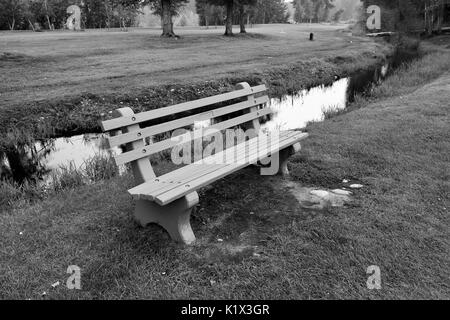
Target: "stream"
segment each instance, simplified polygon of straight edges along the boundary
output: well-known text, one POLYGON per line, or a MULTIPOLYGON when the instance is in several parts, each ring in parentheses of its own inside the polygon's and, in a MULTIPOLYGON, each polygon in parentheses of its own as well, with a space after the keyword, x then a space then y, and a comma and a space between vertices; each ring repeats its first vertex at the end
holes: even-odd
MULTIPOLYGON (((353 101, 355 94, 365 92, 372 84, 381 82, 388 74, 392 68, 390 62, 383 64, 345 78, 337 79, 330 85, 320 85, 307 90, 302 90, 292 95, 285 95, 279 98, 271 98, 268 105, 275 112, 262 126, 262 130, 288 130, 304 128, 310 121, 324 121, 326 112, 345 109, 348 104, 353 101)), ((77 168, 82 168, 86 161, 94 156, 99 155, 108 157, 121 152, 120 148, 108 150, 105 143, 106 135, 102 134, 86 134, 75 136, 38 141, 33 146, 22 146, 15 148, 14 152, 0 156, 0 178, 12 178, 19 183, 32 177, 42 180, 51 172, 63 166, 73 165, 77 168)))

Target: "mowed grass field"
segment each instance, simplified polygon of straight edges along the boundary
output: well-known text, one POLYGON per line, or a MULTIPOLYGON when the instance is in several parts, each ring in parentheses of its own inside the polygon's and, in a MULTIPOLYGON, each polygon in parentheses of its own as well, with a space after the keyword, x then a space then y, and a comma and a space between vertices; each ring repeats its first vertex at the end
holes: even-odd
MULTIPOLYGON (((448 299, 450 295, 450 222, 448 216, 449 200, 450 144, 449 119, 450 83, 450 50, 434 48, 423 58, 401 68, 363 99, 359 98, 348 112, 306 127, 311 136, 304 141, 302 151, 291 159, 292 183, 296 185, 323 188, 344 187, 343 179, 363 184, 364 188, 354 191, 352 204, 342 208, 331 207, 326 210, 308 210, 301 207, 287 182, 279 177, 261 177, 255 168, 249 168, 219 181, 200 191, 200 203, 191 220, 198 240, 193 246, 181 246, 173 243, 162 229, 156 226, 141 228, 131 219, 134 206, 126 191, 133 183, 129 174, 81 187, 68 189, 41 201, 18 201, 0 211, 0 298, 31 299, 196 299, 200 298, 223 299, 448 299), (65 285, 69 264, 81 267, 81 290, 68 290, 65 285), (366 268, 372 265, 380 266, 382 290, 368 290, 366 268), (57 280, 61 285, 51 288, 57 280)), ((448 38, 441 38, 439 44, 449 46, 448 38)))
MULTIPOLYGON (((222 27, 208 29, 196 28, 176 29, 181 39, 161 39, 159 29, 131 29, 127 32, 116 31, 50 32, 37 33, 25 32, 0 32, 0 109, 19 107, 38 102, 69 101, 83 94, 117 97, 123 95, 140 96, 142 90, 163 85, 189 85, 227 78, 243 78, 279 67, 284 68, 294 67, 297 63, 321 62, 318 72, 327 68, 326 60, 338 57, 357 58, 364 54, 367 59, 380 54, 381 45, 367 39, 351 36, 344 25, 335 26, 317 25, 281 25, 263 25, 248 29, 249 34, 232 37, 224 37, 222 27), (309 32, 315 33, 315 41, 309 41, 309 32)), ((359 61, 349 61, 354 65, 359 61)))

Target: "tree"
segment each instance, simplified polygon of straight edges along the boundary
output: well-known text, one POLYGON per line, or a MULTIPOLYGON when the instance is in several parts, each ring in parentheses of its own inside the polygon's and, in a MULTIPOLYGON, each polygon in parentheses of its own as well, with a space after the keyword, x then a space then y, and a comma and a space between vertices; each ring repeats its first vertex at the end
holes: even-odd
POLYGON ((330 11, 334 7, 333 0, 295 0, 293 3, 295 9, 294 20, 297 22, 312 22, 313 20, 317 23, 328 20, 330 11))
POLYGON ((332 2, 334 1, 332 0, 313 0, 314 8, 314 19, 316 23, 318 23, 322 21, 326 21, 328 18, 330 8, 331 10, 334 6, 332 2))
POLYGON ((300 0, 296 0, 292 2, 295 11, 294 14, 294 21, 298 23, 304 22, 303 21, 304 15, 304 9, 300 0))
POLYGON ((189 0, 149 0, 150 5, 154 11, 154 14, 161 16, 161 21, 163 32, 161 36, 164 37, 177 37, 173 30, 173 17, 177 16, 181 7, 186 4, 189 0))
POLYGON ((199 16, 199 24, 201 25, 205 25, 207 29, 208 28, 210 23, 212 12, 212 8, 213 6, 209 4, 207 0, 196 0, 196 12, 199 16))
MULTIPOLYGON (((84 23, 87 28, 100 28, 106 26, 107 14, 107 9, 110 1, 105 0, 101 1, 95 0, 84 0, 84 6, 81 7, 83 12, 82 17, 84 23)), ((111 14, 112 17, 112 11, 111 14)))
POLYGON ((257 0, 236 0, 239 11, 239 15, 240 33, 246 33, 246 31, 245 27, 247 10, 249 6, 254 6, 257 4, 257 0))
POLYGON ((424 7, 423 12, 424 10, 424 20, 425 30, 426 34, 431 35, 434 31, 441 32, 444 18, 445 4, 445 0, 425 0, 423 5, 424 7))
POLYGON ((313 0, 297 0, 293 2, 295 10, 294 19, 294 20, 299 23, 306 22, 311 22, 314 16, 314 5, 312 1, 313 0))
POLYGON ((254 6, 249 9, 250 20, 254 23, 260 23, 264 24, 269 23, 287 23, 289 18, 289 14, 286 3, 282 0, 258 0, 255 6, 254 6))
POLYGON ((121 8, 125 8, 130 11, 138 11, 145 5, 149 5, 153 9, 155 14, 161 16, 161 24, 163 31, 161 35, 163 37, 177 37, 173 30, 173 22, 172 18, 178 14, 178 10, 189 0, 112 0, 110 1, 117 2, 121 8))
POLYGON ((127 26, 131 26, 134 22, 138 14, 142 13, 141 10, 146 1, 134 0, 82 0, 80 6, 83 12, 82 18, 86 27, 89 28, 100 28, 104 26, 108 28, 113 27, 119 27, 124 30, 126 30, 127 26))
POLYGON ((21 0, 0 0, 0 24, 6 22, 7 27, 11 30, 14 30, 18 21, 22 19, 25 8, 25 1, 21 0))
POLYGON ((233 34, 233 29, 232 31, 233 23, 233 17, 235 0, 209 0, 210 3, 214 5, 220 5, 225 7, 226 16, 225 21, 225 36, 232 36, 233 34))
POLYGON ((339 9, 339 10, 335 12, 332 18, 332 21, 335 22, 339 22, 343 13, 344 13, 344 9, 339 9))
MULTIPOLYGON (((225 9, 226 14, 225 23, 225 36, 232 36, 233 34, 233 29, 232 31, 233 24, 234 10, 235 6, 237 6, 249 4, 254 2, 255 1, 247 0, 207 0, 208 3, 212 5, 219 6, 223 6, 225 9)), ((245 31, 245 25, 243 30, 241 27, 241 31, 245 31)), ((242 12, 245 12, 245 9, 242 9, 242 12)))
POLYGON ((52 30, 56 28, 63 28, 66 22, 68 16, 66 11, 68 6, 72 4, 75 4, 81 7, 81 1, 59 0, 28 0, 29 6, 28 5, 29 16, 29 22, 31 25, 31 19, 33 22, 43 26, 47 26, 48 29, 52 30))
POLYGON ((220 20, 221 19, 217 19, 217 14, 221 12, 223 17, 223 11, 217 12, 217 7, 224 7, 226 12, 225 21, 226 30, 224 35, 229 36, 233 35, 232 27, 236 17, 240 27, 240 33, 246 33, 245 24, 248 19, 249 15, 249 7, 256 5, 258 0, 196 0, 196 6, 197 12, 200 16, 200 22, 207 26, 209 25, 209 20, 211 16, 215 16, 215 21, 220 20), (237 12, 233 9, 237 7, 237 12))
POLYGON ((430 33, 434 31, 438 31, 442 25, 442 20, 441 18, 444 10, 445 0, 398 0, 394 1, 382 0, 363 0, 363 5, 364 9, 363 14, 365 17, 365 8, 371 5, 378 5, 381 9, 381 29, 387 31, 393 31, 406 32, 417 31, 425 27, 426 32, 430 33))
POLYGON ((223 24, 224 11, 222 6, 218 6, 214 5, 208 0, 196 0, 196 11, 199 16, 199 24, 207 27, 213 23, 217 26, 219 24, 223 24))

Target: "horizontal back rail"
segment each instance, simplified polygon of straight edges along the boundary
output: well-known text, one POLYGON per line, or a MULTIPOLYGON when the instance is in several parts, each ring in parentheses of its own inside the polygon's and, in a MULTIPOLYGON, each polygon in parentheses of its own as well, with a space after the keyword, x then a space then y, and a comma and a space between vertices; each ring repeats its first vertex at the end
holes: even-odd
POLYGON ((254 94, 266 91, 265 85, 261 85, 253 87, 238 90, 227 93, 191 101, 175 105, 144 112, 138 113, 132 116, 115 118, 110 120, 102 121, 101 124, 103 131, 109 131, 114 130, 131 125, 148 121, 179 113, 196 109, 210 105, 244 97, 254 94))
POLYGON ((267 103, 269 99, 267 95, 231 105, 201 113, 186 117, 152 126, 131 132, 113 136, 108 139, 109 143, 109 147, 113 147, 125 144, 151 136, 187 126, 192 125, 198 121, 202 121, 233 113, 242 110, 255 106, 267 103))
POLYGON ((120 165, 146 157, 159 152, 166 150, 175 146, 189 142, 199 138, 213 134, 213 130, 222 130, 234 127, 252 120, 272 113, 271 108, 265 108, 260 110, 248 113, 238 117, 232 118, 232 119, 215 124, 207 128, 212 130, 203 130, 205 129, 194 130, 176 137, 176 139, 169 139, 136 149, 115 156, 115 161, 117 165, 120 165), (183 141, 181 143, 177 140, 183 141))

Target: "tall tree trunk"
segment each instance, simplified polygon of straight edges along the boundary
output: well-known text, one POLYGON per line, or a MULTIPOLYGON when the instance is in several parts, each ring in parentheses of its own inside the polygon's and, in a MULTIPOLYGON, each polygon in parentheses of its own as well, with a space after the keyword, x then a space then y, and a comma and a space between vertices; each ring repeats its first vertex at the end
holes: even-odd
POLYGON ((34 25, 32 23, 29 19, 27 19, 29 23, 29 24, 33 31, 36 31, 34 25))
POLYGON ((226 26, 225 36, 232 36, 233 34, 232 28, 233 24, 233 0, 228 0, 226 6, 227 11, 226 26))
POLYGON ((49 30, 52 30, 52 24, 51 23, 48 15, 46 15, 46 17, 48 25, 49 30))
POLYGON ((48 11, 48 5, 47 0, 45 0, 44 3, 44 5, 46 13, 46 17, 48 25, 49 30, 52 30, 52 25, 49 18, 48 11))
POLYGON ((442 28, 444 17, 444 10, 445 8, 444 3, 443 1, 439 1, 438 5, 437 14, 437 24, 436 31, 441 34, 442 28))
POLYGON ((239 7, 239 13, 240 29, 240 33, 246 33, 245 24, 245 9, 244 5, 241 4, 239 7))
POLYGON ((12 21, 11 25, 10 23, 9 26, 11 31, 14 30, 15 26, 15 19, 13 16, 12 21))
POLYGON ((173 27, 171 11, 171 0, 161 0, 162 18, 161 16, 162 22, 162 26, 163 32, 161 36, 164 37, 176 37, 176 36, 173 31, 173 27))
POLYGON ((210 22, 209 21, 211 14, 211 8, 209 4, 206 4, 204 9, 205 23, 206 29, 209 29, 210 22))
POLYGON ((110 10, 106 1, 104 3, 106 17, 105 24, 107 29, 110 29, 110 10))

